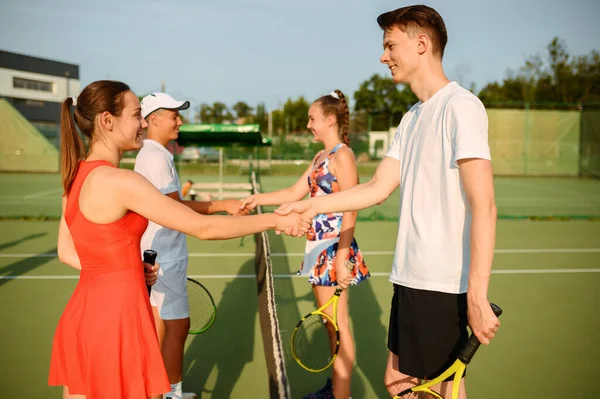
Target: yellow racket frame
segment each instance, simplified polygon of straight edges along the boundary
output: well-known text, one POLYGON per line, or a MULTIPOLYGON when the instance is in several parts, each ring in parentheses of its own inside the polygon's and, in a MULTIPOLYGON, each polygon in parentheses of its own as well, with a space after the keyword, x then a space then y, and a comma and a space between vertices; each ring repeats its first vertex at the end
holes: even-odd
POLYGON ((394 397, 394 399, 403 399, 402 395, 404 395, 410 392, 426 392, 440 399, 445 399, 439 394, 429 388, 435 385, 444 382, 445 379, 455 373, 453 381, 452 399, 458 399, 460 385, 460 381, 466 368, 466 364, 459 359, 457 359, 444 373, 426 383, 413 387, 403 391, 394 397))
MULTIPOLYGON (((443 382, 454 373, 452 393, 452 399, 458 399, 460 385, 460 381, 465 372, 466 366, 471 360, 480 345, 480 343, 474 334, 471 334, 468 341, 460 352, 456 361, 444 372, 435 378, 427 382, 405 390, 396 395, 393 399, 403 399, 402 396, 412 392, 425 392, 433 395, 440 399, 445 399, 440 394, 430 389, 433 386, 443 382)), ((491 308, 496 316, 499 317, 503 312, 501 308, 494 304, 490 303, 491 308)))
POLYGON ((338 353, 340 342, 338 325, 337 324, 337 309, 340 296, 343 290, 342 288, 337 288, 332 297, 321 307, 305 316, 299 321, 294 330, 291 337, 291 348, 293 357, 299 365, 307 371, 316 373, 325 371, 332 365, 336 358, 338 353), (294 341, 295 336, 301 324, 311 315, 317 315, 329 321, 334 326, 336 337, 336 347, 331 360, 327 365, 319 369, 313 369, 303 364, 297 355, 294 341), (333 306, 333 318, 324 312, 329 306, 333 306))

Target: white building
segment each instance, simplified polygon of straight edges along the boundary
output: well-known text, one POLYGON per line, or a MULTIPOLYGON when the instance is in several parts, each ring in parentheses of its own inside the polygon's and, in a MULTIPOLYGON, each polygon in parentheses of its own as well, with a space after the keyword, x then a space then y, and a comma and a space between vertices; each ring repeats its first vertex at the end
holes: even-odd
POLYGON ((393 139, 397 129, 397 127, 392 127, 387 131, 373 131, 369 132, 369 155, 374 158, 383 158, 389 147, 393 139))
POLYGON ((24 117, 36 126, 56 126, 60 124, 60 106, 63 100, 69 96, 78 95, 80 91, 79 66, 72 64, 14 53, 0 50, 0 98, 4 98, 16 108, 24 117))

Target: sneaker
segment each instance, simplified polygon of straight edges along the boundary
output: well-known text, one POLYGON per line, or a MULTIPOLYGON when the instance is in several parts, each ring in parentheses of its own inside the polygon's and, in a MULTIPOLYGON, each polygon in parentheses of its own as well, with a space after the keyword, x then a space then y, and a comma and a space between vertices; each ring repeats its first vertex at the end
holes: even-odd
POLYGON ((304 399, 335 399, 333 395, 333 386, 332 381, 330 377, 328 377, 325 386, 318 391, 307 395, 302 398, 304 399))

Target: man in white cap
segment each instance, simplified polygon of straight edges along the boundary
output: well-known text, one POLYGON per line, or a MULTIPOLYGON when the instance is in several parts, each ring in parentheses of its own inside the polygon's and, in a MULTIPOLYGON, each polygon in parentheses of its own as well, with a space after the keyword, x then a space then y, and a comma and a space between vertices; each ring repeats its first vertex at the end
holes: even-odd
MULTIPOLYGON (((188 261, 188 252, 185 234, 169 229, 149 221, 147 229, 142 238, 141 249, 153 249, 158 253, 157 261, 160 265, 158 282, 153 286, 150 301, 154 312, 156 325, 163 358, 172 389, 164 398, 196 398, 195 394, 182 392, 182 375, 184 348, 190 325, 186 280, 188 261)), ((157 188, 166 195, 185 204, 197 212, 207 214, 223 211, 233 214, 239 214, 239 200, 210 201, 208 202, 184 201, 181 195, 181 185, 173 160, 173 156, 166 148, 169 141, 177 139, 182 122, 178 111, 188 109, 191 104, 187 101, 178 101, 169 95, 161 92, 147 95, 141 100, 141 113, 148 123, 147 136, 136 158, 134 170, 144 176, 157 188)))

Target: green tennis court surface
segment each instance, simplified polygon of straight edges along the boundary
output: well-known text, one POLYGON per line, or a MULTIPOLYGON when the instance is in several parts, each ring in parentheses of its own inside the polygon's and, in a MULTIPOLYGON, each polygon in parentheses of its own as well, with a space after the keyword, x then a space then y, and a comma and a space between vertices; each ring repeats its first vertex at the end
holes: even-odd
MULTIPOLYGON (((467 384, 471 398, 534 398, 595 397, 600 395, 598 361, 600 346, 597 342, 600 318, 595 307, 600 295, 600 223, 587 221, 547 221, 507 220, 499 222, 497 248, 489 298, 504 309, 501 328, 492 345, 479 350, 468 370, 467 384)), ((77 281, 77 274, 55 258, 58 222, 1 221, 0 226, 0 301, 3 305, 0 327, 2 372, 0 376, 1 396, 9 398, 61 398, 61 389, 46 387, 51 342, 57 321, 77 281)), ((189 238, 191 258, 189 274, 204 283, 214 296, 218 309, 218 317, 213 328, 201 336, 189 336, 184 365, 185 390, 198 392, 202 398, 268 398, 267 377, 257 312, 254 273, 254 237, 217 242, 203 242, 189 238)), ((356 341, 357 357, 352 389, 354 398, 387 398, 382 382, 387 353, 386 343, 391 285, 387 280, 396 236, 396 222, 365 222, 358 223, 356 236, 374 277, 351 290, 351 323, 356 341)), ((293 397, 297 398, 322 386, 327 374, 310 374, 292 361, 289 349, 290 335, 297 320, 315 306, 310 288, 305 278, 292 277, 301 262, 304 240, 270 235, 279 320, 285 346, 287 369, 293 397)))
MULTIPOLYGON (((528 217, 551 218, 600 218, 600 180, 572 178, 542 177, 495 177, 496 200, 500 218, 515 218, 528 217)), ((60 216, 60 195, 61 191, 60 176, 56 174, 29 174, 1 173, 0 178, 0 217, 30 216, 55 217, 60 216)), ((359 211, 359 220, 396 220, 398 216, 398 190, 382 205, 359 211)), ((295 182, 295 178, 286 176, 262 176, 262 184, 271 191, 289 186, 295 182)), ((215 182, 219 179, 216 175, 201 176, 182 173, 181 180, 192 179, 197 182, 215 182)), ((248 182, 247 176, 226 175, 223 182, 248 182)), ((365 183, 371 176, 363 176, 360 180, 365 183)))

